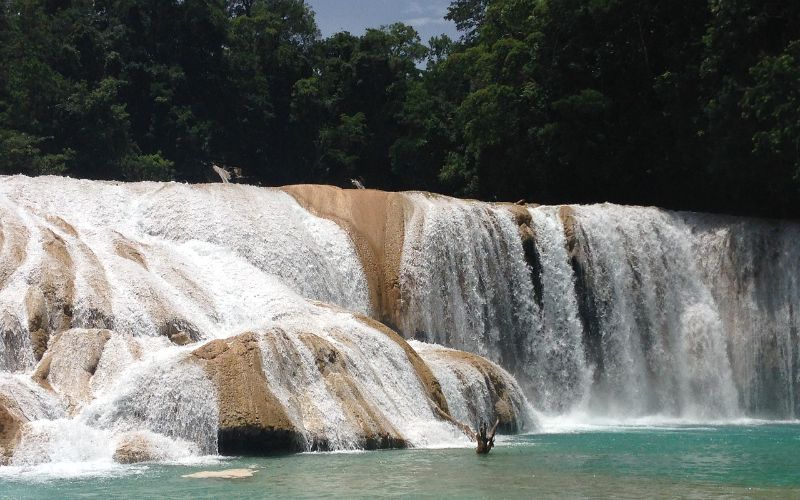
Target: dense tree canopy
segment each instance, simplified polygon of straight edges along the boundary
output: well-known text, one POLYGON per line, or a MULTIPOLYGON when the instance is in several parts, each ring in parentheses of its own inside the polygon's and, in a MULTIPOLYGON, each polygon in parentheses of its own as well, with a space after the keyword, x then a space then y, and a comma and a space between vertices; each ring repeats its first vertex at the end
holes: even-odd
POLYGON ((422 189, 485 199, 526 200, 546 203, 607 201, 769 216, 798 217, 800 206, 800 3, 774 0, 453 0, 448 15, 461 31, 460 39, 435 38, 424 44, 412 28, 401 23, 370 30, 359 37, 345 32, 321 39, 311 9, 301 0, 3 0, 0 12, 0 173, 59 174, 100 179, 206 181, 213 163, 241 168, 247 182, 265 184, 320 182, 347 185, 355 177, 371 188, 422 189))

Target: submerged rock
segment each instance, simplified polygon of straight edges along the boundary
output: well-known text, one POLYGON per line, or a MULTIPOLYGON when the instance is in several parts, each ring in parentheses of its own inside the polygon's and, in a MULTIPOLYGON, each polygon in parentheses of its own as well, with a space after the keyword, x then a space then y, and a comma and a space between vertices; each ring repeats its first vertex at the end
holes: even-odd
POLYGON ((257 471, 253 469, 226 469, 228 470, 212 471, 203 471, 191 474, 184 475, 180 476, 183 478, 198 479, 242 479, 252 477, 257 471))

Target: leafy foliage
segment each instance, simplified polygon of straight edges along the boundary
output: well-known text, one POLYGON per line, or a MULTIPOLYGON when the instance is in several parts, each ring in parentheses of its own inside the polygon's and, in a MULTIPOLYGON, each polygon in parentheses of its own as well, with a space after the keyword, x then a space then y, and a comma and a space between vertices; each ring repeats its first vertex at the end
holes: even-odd
POLYGON ((667 0, 453 0, 447 14, 462 33, 457 41, 442 35, 424 45, 413 28, 402 24, 321 39, 311 10, 303 0, 6 0, 0 6, 0 173, 61 174, 101 179, 211 181, 211 163, 240 167, 249 183, 325 182, 346 186, 355 177, 371 188, 422 189, 487 199, 525 199, 547 203, 609 201, 760 215, 797 217, 800 207, 800 2, 713 0, 702 2, 667 0))

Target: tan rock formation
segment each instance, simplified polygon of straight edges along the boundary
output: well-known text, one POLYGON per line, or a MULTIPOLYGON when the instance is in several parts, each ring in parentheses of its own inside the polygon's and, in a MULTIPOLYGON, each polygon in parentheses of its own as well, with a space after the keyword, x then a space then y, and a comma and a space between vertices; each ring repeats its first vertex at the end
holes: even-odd
POLYGON ((236 337, 212 341, 193 351, 192 355, 206 370, 216 387, 219 407, 219 429, 218 433, 219 451, 223 454, 262 454, 266 452, 296 449, 301 439, 278 399, 270 390, 262 366, 262 358, 257 335, 253 333, 246 333, 236 337))
POLYGON ((514 382, 512 377, 503 371, 499 366, 480 356, 470 353, 437 346, 430 346, 425 349, 423 356, 426 360, 440 360, 448 364, 455 365, 462 363, 470 365, 481 374, 491 397, 495 418, 499 419, 500 429, 506 432, 514 432, 521 428, 520 416, 519 412, 523 399, 521 392, 514 382))
POLYGON ((12 212, 0 207, 0 288, 4 287, 8 279, 16 270, 27 257, 27 246, 30 235, 28 230, 17 217, 17 215, 12 212))
POLYGON ((143 436, 136 433, 133 433, 124 437, 118 444, 113 457, 114 461, 123 464, 130 464, 155 461, 158 457, 152 448, 149 441, 143 436))
POLYGON ((50 343, 50 347, 42 359, 33 375, 33 379, 45 388, 54 390, 66 398, 70 412, 74 412, 92 399, 91 379, 96 370, 106 343, 113 333, 108 330, 97 330, 71 329, 57 334, 50 343))
POLYGON ((42 243, 44 254, 40 269, 41 275, 39 286, 48 306, 51 332, 57 332, 69 328, 72 319, 74 298, 74 281, 75 277, 73 261, 65 241, 61 236, 49 229, 45 228, 40 231, 43 239, 42 243))
MULTIPOLYGON (((312 333, 300 334, 300 339, 314 355, 317 368, 322 376, 328 390, 341 403, 347 419, 354 428, 359 429, 364 441, 364 448, 369 449, 406 447, 405 438, 394 427, 363 395, 345 365, 343 356, 332 344, 312 333)), ((320 449, 327 447, 326 443, 321 443, 320 449)))
POLYGON ((138 249, 138 245, 130 240, 121 235, 119 235, 117 239, 114 240, 114 247, 115 251, 119 256, 129 260, 141 266, 146 270, 148 270, 148 266, 145 258, 142 252, 138 249))
POLYGON ((20 439, 22 426, 28 421, 25 415, 12 399, 0 393, 0 465, 6 465, 20 439))
POLYGON ((374 315, 389 325, 399 325, 399 304, 400 296, 399 275, 404 236, 405 213, 409 203, 402 194, 365 189, 344 190, 333 186, 311 185, 295 185, 281 188, 308 210, 318 216, 334 221, 347 231, 353 241, 366 273, 370 289, 370 297, 374 315))
POLYGON ((49 317, 44 296, 39 289, 30 287, 26 295, 25 304, 28 320, 28 331, 30 332, 32 349, 36 360, 40 360, 47 349, 49 340, 49 317))
POLYGON ((564 233, 566 238, 568 253, 572 257, 577 248, 578 244, 576 237, 578 229, 577 222, 575 218, 575 213, 572 207, 565 205, 559 208, 558 214, 564 228, 564 233))

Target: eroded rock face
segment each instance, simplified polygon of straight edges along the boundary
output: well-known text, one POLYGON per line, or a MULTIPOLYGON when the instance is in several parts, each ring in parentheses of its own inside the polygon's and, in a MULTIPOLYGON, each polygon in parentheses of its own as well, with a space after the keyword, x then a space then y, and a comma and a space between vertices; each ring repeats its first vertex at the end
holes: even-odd
MULTIPOLYGON (((305 333, 298 336, 313 355, 315 364, 329 393, 337 400, 341 402, 341 407, 349 425, 359 430, 364 449, 400 448, 408 446, 405 439, 400 433, 367 399, 350 373, 343 356, 330 342, 311 333, 305 333)), ((317 435, 312 449, 328 449, 332 447, 324 435, 317 435)))
POLYGON ((382 333, 395 342, 405 351, 409 361, 414 368, 429 397, 432 404, 445 414, 449 414, 449 410, 447 401, 442 391, 441 385, 429 367, 416 351, 411 347, 405 339, 386 325, 365 316, 358 315, 357 318, 365 324, 373 328, 382 333))
POLYGON ((246 333, 236 337, 212 341, 192 352, 192 357, 203 366, 217 388, 219 411, 218 445, 220 454, 227 455, 243 454, 248 455, 299 449, 302 440, 279 401, 269 389, 262 366, 258 335, 254 333, 246 333))
POLYGON ((355 246, 368 280, 373 316, 389 326, 399 326, 400 303, 400 292, 399 275, 404 236, 405 213, 408 208, 408 202, 402 194, 371 190, 344 190, 333 186, 311 185, 294 185, 281 188, 313 214, 333 221, 347 231, 355 246))
POLYGON ((52 340, 49 348, 34 372, 33 378, 46 388, 54 390, 65 398, 71 411, 76 411, 93 397, 91 385, 91 380, 96 371, 106 344, 112 335, 110 330, 71 329, 57 334, 52 340))
POLYGON ((30 381, 21 376, 11 376, 4 374, 0 374, 0 465, 8 464, 21 440, 27 424, 35 420, 64 418, 64 413, 56 398, 30 381))
POLYGON ((541 309, 542 306, 544 289, 541 277, 542 269, 541 258, 536 245, 536 234, 532 224, 532 217, 526 205, 513 204, 515 205, 504 204, 505 208, 511 213, 517 226, 520 239, 522 243, 525 259, 530 269, 531 282, 534 288, 534 298, 541 309))
POLYGON ((440 381, 449 404, 450 416, 476 429, 482 421, 491 426, 495 419, 499 420, 499 432, 512 433, 531 429, 536 425, 533 416, 529 413, 527 401, 513 377, 501 367, 482 357, 474 354, 447 348, 433 344, 411 341, 411 345, 420 355, 440 381))
POLYGON ((586 342, 588 358, 595 360, 597 367, 595 371, 598 375, 604 371, 604 364, 602 353, 600 323, 592 285, 592 268, 590 260, 590 251, 586 243, 586 236, 581 234, 581 228, 573 208, 565 205, 560 207, 558 214, 563 226, 570 261, 575 277, 575 288, 578 301, 579 314, 586 333, 586 342))
POLYGON ((6 465, 20 439, 22 426, 28 420, 13 400, 0 393, 0 465, 6 465))

